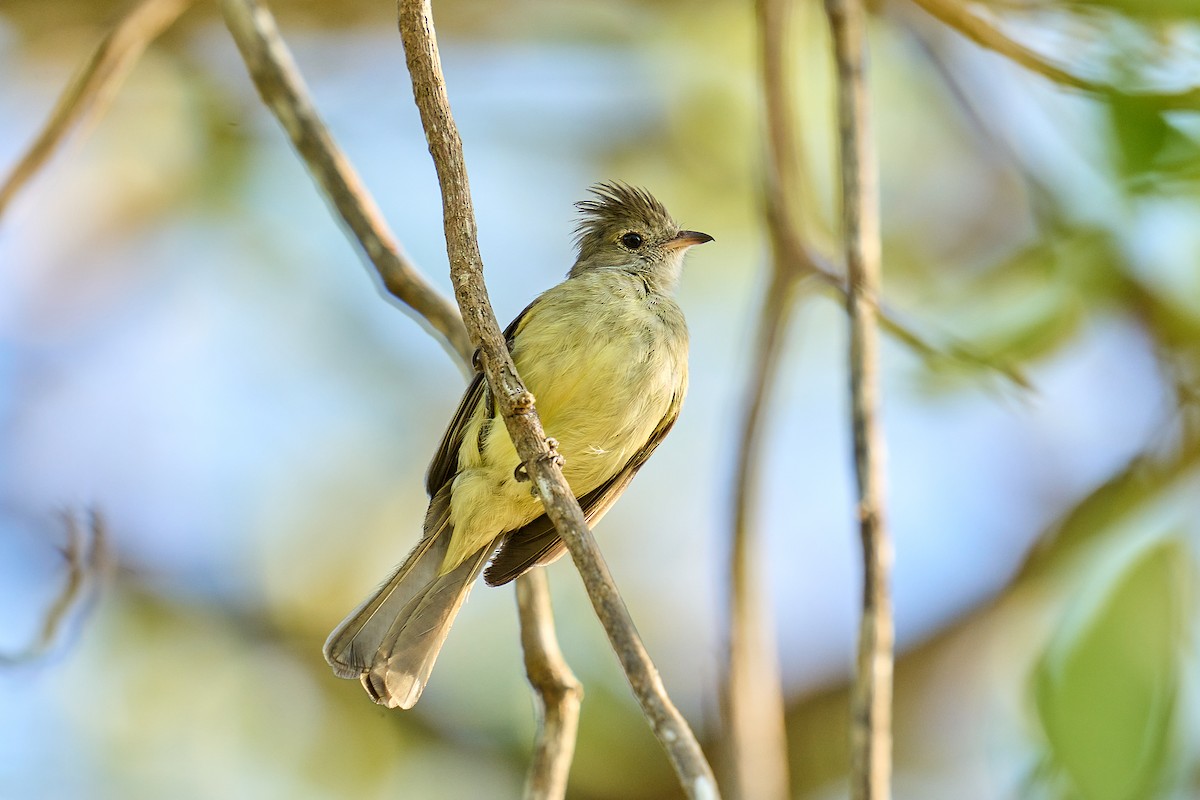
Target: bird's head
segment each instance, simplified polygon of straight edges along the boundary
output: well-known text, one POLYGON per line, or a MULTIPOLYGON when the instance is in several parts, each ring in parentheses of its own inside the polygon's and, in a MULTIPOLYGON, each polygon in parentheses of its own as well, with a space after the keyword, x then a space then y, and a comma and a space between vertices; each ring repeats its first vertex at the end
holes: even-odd
POLYGON ((607 182, 593 186, 590 191, 596 198, 575 203, 584 216, 577 229, 578 257, 568 277, 574 277, 593 269, 621 269, 639 274, 659 291, 669 291, 677 282, 684 254, 690 247, 714 240, 709 234, 681 229, 663 205, 645 190, 617 182, 607 182))

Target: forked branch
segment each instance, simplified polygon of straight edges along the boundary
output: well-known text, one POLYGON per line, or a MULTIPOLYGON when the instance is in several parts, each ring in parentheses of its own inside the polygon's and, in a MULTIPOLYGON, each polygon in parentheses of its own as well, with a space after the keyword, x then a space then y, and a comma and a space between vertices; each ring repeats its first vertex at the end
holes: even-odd
POLYGON ((38 634, 31 643, 19 652, 0 653, 0 666, 10 666, 32 662, 49 652, 60 638, 67 623, 87 601, 103 573, 107 555, 107 533, 105 523, 98 511, 89 511, 85 522, 79 513, 67 511, 61 515, 67 538, 62 553, 66 566, 66 576, 62 587, 44 613, 38 634))

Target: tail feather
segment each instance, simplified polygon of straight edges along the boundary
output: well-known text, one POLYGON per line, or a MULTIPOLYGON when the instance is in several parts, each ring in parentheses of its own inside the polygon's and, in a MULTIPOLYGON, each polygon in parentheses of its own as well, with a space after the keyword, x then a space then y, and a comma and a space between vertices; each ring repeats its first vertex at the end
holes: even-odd
POLYGON ((340 623, 329 636, 323 648, 324 656, 339 678, 357 678, 370 667, 380 646, 386 637, 396 618, 434 580, 447 548, 448 540, 444 539, 427 539, 418 544, 406 559, 380 587, 340 623))
POLYGON ((374 701, 392 708, 410 708, 421 695, 456 615, 493 552, 497 543, 484 547, 448 573, 441 572, 454 530, 449 520, 449 485, 433 497, 425 521, 426 535, 389 578, 333 631, 324 645, 324 656, 339 678, 359 678, 374 701))
POLYGON ((426 591, 437 579, 448 548, 453 529, 449 522, 449 490, 438 493, 432 500, 426 517, 425 536, 391 575, 357 608, 348 615, 331 633, 323 648, 324 656, 339 678, 356 679, 373 665, 378 651, 397 619, 412 602, 426 591))
POLYGON ((495 547, 484 547, 453 570, 438 578, 398 616, 379 649, 372 667, 361 675, 363 686, 376 702, 390 707, 411 708, 420 697, 457 614, 495 547))

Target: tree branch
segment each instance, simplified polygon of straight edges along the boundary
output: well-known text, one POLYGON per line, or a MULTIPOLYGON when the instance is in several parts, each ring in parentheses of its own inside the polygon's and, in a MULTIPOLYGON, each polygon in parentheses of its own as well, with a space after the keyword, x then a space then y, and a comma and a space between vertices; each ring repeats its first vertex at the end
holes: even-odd
POLYGON ((716 798, 715 780, 695 736, 664 690, 658 673, 645 650, 575 498, 565 480, 554 452, 550 449, 534 406, 534 399, 517 374, 490 303, 485 286, 461 142, 451 114, 428 0, 399 0, 399 26, 417 104, 442 189, 445 229, 452 284, 472 341, 479 347, 484 374, 512 441, 531 478, 546 513, 567 546, 644 713, 674 767, 689 798, 716 798))
POLYGON ((0 185, 0 217, 4 213, 12 199, 45 164, 73 127, 90 114, 96 117, 102 114, 116 92, 147 46, 172 24, 193 4, 194 0, 143 0, 116 25, 100 42, 80 71, 60 96, 49 118, 33 142, 0 185))
POLYGON ((537 568, 518 579, 516 591, 526 672, 531 685, 537 689, 538 736, 533 758, 527 776, 524 797, 528 800, 558 800, 565 797, 569 768, 573 758, 583 687, 569 669, 560 651, 553 627, 547 579, 543 569, 537 568))
POLYGON ((778 267, 772 269, 758 320, 752 370, 746 389, 741 437, 736 464, 730 565, 728 651, 723 701, 733 797, 749 800, 789 797, 788 752, 781 678, 767 581, 762 574, 763 548, 757 528, 752 524, 750 510, 761 486, 762 439, 766 402, 776 384, 782 338, 795 306, 796 280, 778 267))
MULTIPOLYGON (((780 268, 800 280, 811 279, 832 290, 844 301, 850 300, 848 282, 827 259, 804 242, 791 224, 784 222, 779 201, 768 198, 768 227, 772 241, 773 257, 777 259, 780 268)), ((942 344, 935 344, 900 319, 898 315, 881 302, 876 309, 880 328, 929 363, 941 360, 951 360, 995 372, 1019 388, 1030 390, 1032 385, 1020 368, 1010 363, 998 362, 993 358, 979 353, 967 344, 953 338, 942 344)), ((768 183, 768 191, 774 191, 768 183)))
POLYGON ((877 307, 880 290, 880 241, 878 205, 877 167, 870 129, 865 75, 865 11, 860 0, 825 0, 836 64, 841 152, 843 233, 849 284, 851 409, 860 530, 864 565, 863 602, 856 675, 852 696, 851 761, 851 796, 857 800, 884 800, 890 796, 891 760, 891 704, 894 636, 889 581, 893 553, 885 522, 884 473, 884 444, 879 408, 877 307))
POLYGON ((463 363, 469 363, 473 349, 456 308, 426 280, 400 247, 369 192, 319 116, 309 92, 268 8, 257 0, 222 0, 221 5, 228 28, 237 44, 261 98, 282 125, 327 201, 333 206, 374 267, 386 291, 413 310, 463 363))
POLYGON ((0 653, 0 667, 28 663, 45 655, 58 639, 63 628, 73 612, 84 605, 88 587, 96 583, 107 559, 107 536, 104 521, 98 512, 90 511, 86 525, 74 511, 63 512, 62 519, 68 540, 62 551, 67 569, 67 576, 62 588, 46 611, 38 636, 24 649, 15 653, 0 653))
MULTIPOLYGON (((400 249, 374 201, 321 120, 296 65, 268 8, 257 0, 221 0, 227 25, 245 60, 251 76, 265 102, 283 126, 323 194, 341 216, 375 268, 386 290, 422 317, 468 370, 473 350, 456 306, 433 289, 400 249)), ((560 653, 554 628, 546 577, 540 568, 519 578, 516 585, 526 670, 537 697, 541 722, 530 774, 530 798, 557 798, 565 794, 565 782, 573 754, 582 688, 560 653)))
POLYGON ((985 49, 991 50, 1024 68, 1063 86, 1098 95, 1124 94, 1152 102, 1163 110, 1183 110, 1200 108, 1200 87, 1194 87, 1178 92, 1129 92, 1104 82, 1092 80, 1075 74, 1055 64, 1045 57, 1014 40, 983 19, 969 11, 965 0, 911 0, 933 17, 985 49))
POLYGON ((752 369, 745 392, 741 433, 734 476, 734 495, 729 570, 728 651, 722 701, 732 796, 747 800, 781 800, 789 796, 788 755, 783 693, 767 583, 761 574, 764 550, 750 511, 759 492, 763 417, 777 378, 781 341, 796 306, 796 288, 803 277, 821 272, 796 225, 800 214, 795 207, 803 191, 787 62, 790 0, 759 0, 755 3, 766 144, 764 172, 766 215, 772 250, 770 272, 757 321, 752 369))

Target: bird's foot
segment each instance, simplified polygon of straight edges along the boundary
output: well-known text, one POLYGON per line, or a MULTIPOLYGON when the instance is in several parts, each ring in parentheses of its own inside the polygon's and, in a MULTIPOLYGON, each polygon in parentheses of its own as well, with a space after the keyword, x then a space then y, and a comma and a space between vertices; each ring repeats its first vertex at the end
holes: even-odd
POLYGON ((565 459, 557 450, 559 444, 555 438, 547 437, 545 441, 547 448, 547 453, 542 456, 542 460, 551 461, 561 469, 565 464, 565 459))
MULTIPOLYGON (((552 462, 557 465, 560 469, 565 465, 565 459, 557 450, 558 444, 557 440, 551 437, 547 437, 545 441, 547 448, 547 452, 540 456, 539 460, 552 462)), ((513 476, 517 482, 525 482, 530 480, 530 476, 526 465, 523 461, 514 469, 513 476)))

